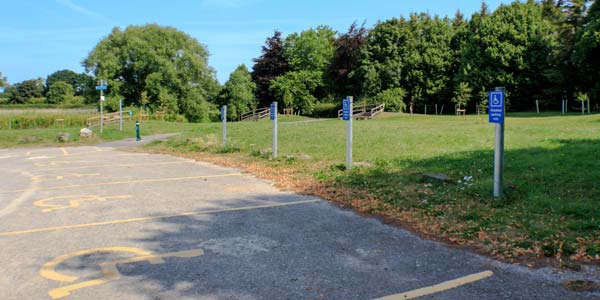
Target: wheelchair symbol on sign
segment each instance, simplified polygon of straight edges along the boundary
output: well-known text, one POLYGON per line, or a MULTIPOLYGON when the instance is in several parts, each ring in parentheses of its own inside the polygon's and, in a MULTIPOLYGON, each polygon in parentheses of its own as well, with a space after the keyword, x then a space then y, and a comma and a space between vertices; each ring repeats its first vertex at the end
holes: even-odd
POLYGON ((495 95, 493 96, 492 105, 495 106, 500 106, 501 104, 501 102, 498 96, 499 95, 495 95))

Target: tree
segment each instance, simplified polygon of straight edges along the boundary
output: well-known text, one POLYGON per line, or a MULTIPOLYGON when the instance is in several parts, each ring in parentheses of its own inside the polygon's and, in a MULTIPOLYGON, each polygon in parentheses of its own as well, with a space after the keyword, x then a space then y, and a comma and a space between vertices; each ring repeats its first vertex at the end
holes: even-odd
POLYGON ((47 93, 47 99, 48 103, 55 104, 61 104, 66 102, 71 99, 74 95, 74 91, 72 86, 68 83, 63 81, 55 81, 50 87, 47 93))
POLYGON ((379 104, 384 103, 386 111, 398 112, 402 112, 406 110, 406 105, 403 100, 407 92, 401 88, 391 88, 393 89, 388 89, 381 92, 369 99, 369 103, 375 104, 379 104))
POLYGON ((7 78, 2 76, 2 72, 0 72, 0 88, 2 88, 6 87, 8 83, 8 79, 7 78))
POLYGON ((457 88, 454 92, 454 97, 452 98, 452 102, 453 102, 457 105, 459 109, 466 107, 469 102, 472 96, 472 90, 466 82, 460 82, 457 88))
POLYGON ((334 43, 335 31, 327 26, 319 26, 315 29, 312 28, 302 32, 290 34, 285 40, 284 45, 284 56, 287 60, 292 70, 297 71, 304 70, 326 72, 331 63, 336 49, 334 43))
POLYGON ((38 79, 28 80, 15 84, 12 93, 11 97, 9 101, 15 104, 21 104, 29 102, 30 99, 35 98, 42 98, 45 85, 43 77, 38 79))
POLYGON ((242 64, 236 68, 236 70, 230 74, 229 80, 225 83, 219 97, 219 105, 227 105, 228 118, 235 120, 243 113, 256 108, 258 103, 255 97, 256 84, 252 80, 251 76, 246 66, 242 64))
POLYGON ((574 60, 575 64, 579 69, 584 85, 583 89, 592 92, 596 97, 600 96, 600 5, 598 2, 594 2, 590 8, 589 12, 579 38, 575 45, 575 51, 574 60))
POLYGON ((64 82, 71 85, 75 96, 81 96, 85 94, 91 89, 95 92, 93 88, 95 85, 94 79, 90 76, 84 73, 79 74, 74 72, 70 70, 60 70, 49 75, 46 80, 46 86, 48 91, 53 84, 60 81, 64 82))
POLYGON ((260 105, 265 106, 272 102, 277 100, 275 96, 270 93, 271 82, 279 76, 283 75, 289 71, 289 66, 287 61, 284 57, 284 48, 283 41, 281 37, 281 32, 275 31, 274 35, 266 40, 265 44, 262 48, 262 54, 260 57, 253 60, 255 64, 252 69, 252 79, 256 85, 256 95, 259 101, 260 105))
POLYGON ((350 27, 347 32, 338 37, 334 42, 335 50, 329 70, 329 74, 333 93, 337 96, 337 98, 348 95, 357 95, 360 91, 358 83, 355 77, 351 76, 352 71, 356 68, 359 61, 360 52, 367 44, 367 34, 368 32, 363 23, 359 28, 355 21, 350 27))
POLYGON ((282 100, 285 108, 292 108, 302 114, 307 115, 311 113, 316 102, 317 98, 313 95, 316 88, 322 84, 323 73, 319 71, 293 71, 277 78, 272 83, 271 88, 271 92, 280 99, 282 100))
POLYGON ((456 81, 468 83, 470 87, 478 91, 489 90, 496 86, 505 86, 511 97, 507 97, 507 103, 511 104, 511 109, 522 109, 530 107, 532 99, 539 96, 538 92, 548 85, 548 78, 540 75, 552 67, 548 59, 553 49, 557 46, 552 23, 544 17, 542 7, 534 2, 530 1, 523 3, 516 1, 509 5, 502 5, 490 15, 474 15, 471 21, 471 34, 469 38, 468 45, 463 54, 461 68, 456 81))
POLYGON ((172 27, 164 27, 152 24, 143 26, 129 26, 123 32, 118 28, 114 28, 109 36, 100 41, 83 62, 87 72, 93 74, 100 79, 109 79, 109 96, 118 95, 123 97, 126 104, 141 105, 141 95, 146 92, 150 109, 162 109, 167 108, 174 113, 182 113, 191 121, 204 121, 212 113, 204 110, 212 107, 205 102, 215 99, 218 91, 214 70, 208 66, 208 52, 205 47, 192 37, 172 27))

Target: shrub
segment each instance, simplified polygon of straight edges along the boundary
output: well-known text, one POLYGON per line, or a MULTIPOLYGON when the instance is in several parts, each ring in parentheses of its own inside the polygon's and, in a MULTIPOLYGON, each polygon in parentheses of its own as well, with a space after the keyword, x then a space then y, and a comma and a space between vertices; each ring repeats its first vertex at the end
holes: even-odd
POLYGON ((337 118, 338 114, 338 110, 340 109, 339 105, 335 103, 319 103, 314 106, 313 113, 309 116, 319 118, 337 118))
POLYGON ((403 100, 406 94, 405 90, 401 88, 394 88, 392 89, 384 90, 366 101, 370 104, 376 104, 385 103, 385 110, 395 112, 401 112, 406 109, 406 105, 403 100))
POLYGON ((73 98, 74 94, 73 87, 69 84, 63 81, 57 81, 50 86, 48 91, 47 96, 48 103, 56 104, 60 104, 65 102, 69 99, 73 98))

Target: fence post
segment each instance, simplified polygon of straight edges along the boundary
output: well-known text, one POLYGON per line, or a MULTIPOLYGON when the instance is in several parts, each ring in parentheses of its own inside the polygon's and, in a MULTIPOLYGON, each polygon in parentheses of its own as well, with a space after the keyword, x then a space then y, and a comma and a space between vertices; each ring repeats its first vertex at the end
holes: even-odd
POLYGON ((120 131, 123 131, 123 106, 122 108, 123 103, 123 99, 120 99, 119 107, 120 125, 120 131))

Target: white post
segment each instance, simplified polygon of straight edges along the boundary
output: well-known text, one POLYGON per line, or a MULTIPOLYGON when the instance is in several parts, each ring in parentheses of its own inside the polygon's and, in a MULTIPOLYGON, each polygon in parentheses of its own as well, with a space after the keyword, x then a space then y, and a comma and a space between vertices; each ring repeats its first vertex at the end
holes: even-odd
POLYGON ((227 132, 227 107, 225 104, 222 108, 221 116, 222 122, 222 146, 224 147, 226 146, 227 132))
POLYGON ((563 98, 562 103, 562 115, 565 115, 565 101, 563 98))
POLYGON ((583 98, 581 100, 580 98, 581 105, 581 107, 582 115, 586 114, 585 113, 585 102, 583 98))
POLYGON ((587 101, 587 106, 588 114, 591 114, 590 106, 590 102, 589 97, 587 101))
POLYGON ((539 102, 540 101, 536 100, 536 111, 538 115, 540 113, 539 108, 539 102))
POLYGON ((101 114, 100 123, 100 131, 102 134, 103 130, 103 90, 100 90, 100 116, 101 114))
POLYGON ((272 111, 270 113, 272 114, 273 128, 273 136, 272 155, 273 159, 277 158, 278 152, 278 113, 277 102, 273 102, 271 107, 272 111))
POLYGON ((119 107, 120 119, 120 131, 123 131, 123 108, 122 110, 123 103, 123 99, 120 99, 119 107))
POLYGON ((436 103, 435 106, 435 114, 438 115, 438 108, 436 103))
POLYGON ((427 115, 427 105, 425 105, 425 115, 427 115))
POLYGON ((349 119, 346 123, 347 138, 346 149, 346 168, 347 170, 351 170, 353 164, 352 162, 353 133, 353 98, 352 96, 348 96, 347 98, 349 102, 349 119))

